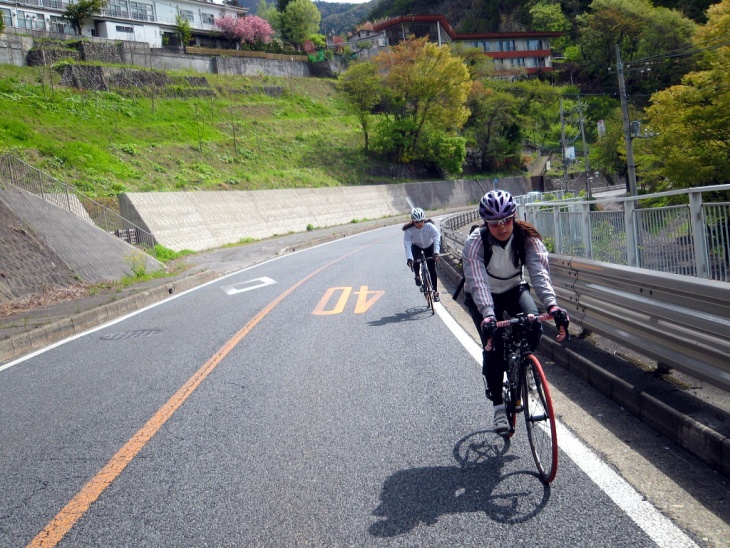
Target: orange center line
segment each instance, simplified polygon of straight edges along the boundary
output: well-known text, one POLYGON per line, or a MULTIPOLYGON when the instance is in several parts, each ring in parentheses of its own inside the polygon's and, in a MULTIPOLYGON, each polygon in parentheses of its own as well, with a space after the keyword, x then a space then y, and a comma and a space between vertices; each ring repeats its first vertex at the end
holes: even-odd
POLYGON ((228 341, 199 369, 183 385, 75 496, 59 512, 33 540, 28 544, 26 548, 48 548, 55 547, 107 488, 176 411, 227 355, 259 322, 285 298, 306 282, 327 268, 355 253, 383 241, 386 237, 341 256, 331 261, 308 275, 293 285, 277 297, 263 309, 228 341))

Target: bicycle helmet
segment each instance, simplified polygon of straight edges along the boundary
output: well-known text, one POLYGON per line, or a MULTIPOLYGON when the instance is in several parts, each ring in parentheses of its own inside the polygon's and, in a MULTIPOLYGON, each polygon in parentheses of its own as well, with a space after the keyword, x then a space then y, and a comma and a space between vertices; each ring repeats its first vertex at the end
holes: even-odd
POLYGON ((493 190, 484 195, 479 204, 479 215, 484 220, 499 220, 514 214, 517 208, 516 204, 511 194, 502 190, 493 190))
POLYGON ((418 222, 425 221, 425 214, 422 208, 413 208, 411 212, 411 218, 414 222, 418 222))

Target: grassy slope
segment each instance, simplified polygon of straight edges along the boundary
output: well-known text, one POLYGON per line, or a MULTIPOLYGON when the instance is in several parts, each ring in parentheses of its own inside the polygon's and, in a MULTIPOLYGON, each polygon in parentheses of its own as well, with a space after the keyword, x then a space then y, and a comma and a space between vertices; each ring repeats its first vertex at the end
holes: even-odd
POLYGON ((197 98, 132 97, 125 93, 83 92, 55 84, 51 90, 46 72, 43 86, 39 68, 0 65, 0 152, 9 151, 93 197, 111 196, 126 191, 144 191, 254 189, 312 187, 393 182, 371 175, 374 162, 362 152, 363 138, 355 118, 347 114, 337 99, 333 81, 311 78, 299 79, 205 75, 217 96, 197 98), (257 88, 261 86, 278 86, 284 89, 280 97, 271 97, 262 93, 229 93, 234 88, 257 88))

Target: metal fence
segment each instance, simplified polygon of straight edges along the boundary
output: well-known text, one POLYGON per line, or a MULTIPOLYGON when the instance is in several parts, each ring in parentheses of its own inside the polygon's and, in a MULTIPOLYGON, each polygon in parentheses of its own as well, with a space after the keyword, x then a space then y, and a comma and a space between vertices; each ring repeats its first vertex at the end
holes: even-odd
POLYGON ((142 248, 155 257, 155 241, 153 236, 148 232, 135 225, 107 207, 97 202, 70 186, 54 178, 19 159, 8 154, 2 154, 0 158, 0 182, 7 182, 14 185, 74 214, 111 234, 124 240, 131 244, 142 248))
POLYGON ((558 254, 670 273, 730 282, 730 202, 706 202, 704 198, 715 197, 720 193, 730 191, 730 185, 719 185, 631 197, 613 197, 599 198, 593 201, 544 201, 524 203, 522 207, 524 218, 536 226, 551 251, 558 254), (685 203, 660 207, 650 207, 655 199, 672 197, 672 201, 685 203))

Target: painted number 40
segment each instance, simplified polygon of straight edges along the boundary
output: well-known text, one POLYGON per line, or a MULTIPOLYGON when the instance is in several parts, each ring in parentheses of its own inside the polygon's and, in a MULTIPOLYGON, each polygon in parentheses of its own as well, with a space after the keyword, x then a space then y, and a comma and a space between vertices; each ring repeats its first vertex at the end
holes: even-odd
MULTIPOLYGON (((334 287, 327 290, 313 311, 314 315, 329 315, 342 313, 349 298, 352 291, 352 287, 334 287), (337 294, 336 301, 333 307, 328 309, 330 303, 337 294)), ((368 291, 368 286, 361 286, 359 291, 354 291, 357 298, 354 311, 355 314, 360 314, 365 312, 384 294, 384 290, 372 291, 368 291)))

